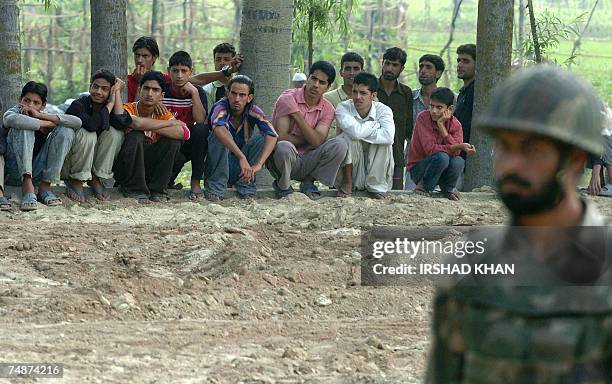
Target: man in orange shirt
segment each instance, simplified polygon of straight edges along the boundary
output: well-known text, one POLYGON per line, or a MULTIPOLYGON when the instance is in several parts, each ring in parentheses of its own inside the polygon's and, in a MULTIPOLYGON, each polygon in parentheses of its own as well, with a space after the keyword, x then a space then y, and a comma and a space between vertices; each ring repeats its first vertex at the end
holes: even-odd
POLYGON ((139 203, 160 202, 169 200, 166 189, 172 175, 172 170, 176 155, 183 141, 189 139, 189 130, 183 122, 175 119, 171 112, 167 112, 161 115, 155 113, 155 108, 163 99, 166 87, 166 82, 161 72, 149 71, 140 78, 139 102, 127 103, 122 106, 131 116, 130 121, 125 121, 125 139, 114 166, 115 178, 120 185, 120 189, 124 195, 135 197, 139 203))

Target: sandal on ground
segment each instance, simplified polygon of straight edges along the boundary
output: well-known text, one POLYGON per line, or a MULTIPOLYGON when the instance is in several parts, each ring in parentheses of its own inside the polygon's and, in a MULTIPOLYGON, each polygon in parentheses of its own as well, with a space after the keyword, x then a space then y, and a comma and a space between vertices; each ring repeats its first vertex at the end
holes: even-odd
POLYGON ((194 191, 192 188, 188 193, 188 196, 189 200, 194 201, 200 200, 204 198, 205 196, 204 191, 202 190, 198 191, 194 191))
POLYGON ((272 185, 275 192, 276 197, 280 199, 288 196, 294 192, 293 188, 290 185, 288 189, 281 189, 278 185, 277 180, 275 180, 272 185))
POLYGON ((414 193, 425 196, 431 196, 431 192, 429 192, 423 188, 418 186, 414 189, 414 193))
POLYGON ((459 201, 460 199, 460 194, 457 192, 452 191, 448 191, 444 193, 444 196, 448 199, 454 201, 459 201))
POLYGON ((52 191, 48 190, 48 191, 39 192, 37 196, 38 201, 40 201, 44 204, 48 206, 59 206, 63 204, 61 199, 56 196, 52 191))
POLYGON ((12 206, 10 200, 5 196, 0 196, 0 211, 7 211, 12 209, 12 206))
POLYGON ((177 190, 181 190, 185 187, 181 184, 183 183, 175 183, 177 184, 172 184, 168 185, 168 189, 177 190))
POLYGON ((22 196, 20 207, 20 210, 25 211, 32 211, 37 209, 38 207, 37 198, 33 191, 22 196))
POLYGON ((388 193, 380 192, 369 192, 369 195, 374 199, 381 200, 388 199, 389 196, 388 193))
POLYGON ((166 194, 160 193, 152 193, 150 199, 150 201, 158 203, 168 202, 170 199, 166 194))
POLYGON ((321 198, 321 194, 316 186, 312 183, 301 183, 300 188, 300 192, 304 193, 307 196, 312 200, 317 200, 321 198))
POLYGON ((106 190, 104 186, 100 184, 96 186, 93 186, 92 184, 88 184, 92 190, 94 197, 100 201, 106 201, 110 200, 110 197, 106 190))
POLYGON ((82 203, 86 201, 86 199, 83 191, 80 191, 75 188, 69 181, 65 181, 66 191, 66 195, 72 200, 78 203, 82 203))
POLYGON ((345 192, 341 187, 337 189, 336 197, 343 198, 351 197, 352 196, 352 192, 345 192))

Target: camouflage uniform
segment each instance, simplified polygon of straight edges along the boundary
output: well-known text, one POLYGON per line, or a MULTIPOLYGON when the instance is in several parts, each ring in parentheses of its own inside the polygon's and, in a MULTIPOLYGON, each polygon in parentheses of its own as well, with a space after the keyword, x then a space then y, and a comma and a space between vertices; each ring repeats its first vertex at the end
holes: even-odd
MULTIPOLYGON (((425 383, 454 384, 516 383, 525 384, 612 384, 612 286, 588 286, 534 287, 482 286, 453 283, 436 291, 433 312, 433 335, 425 383)), ((477 125, 481 128, 518 130, 551 137, 594 154, 601 153, 597 115, 598 101, 593 99, 594 93, 571 75, 549 68, 538 68, 504 85, 503 95, 499 91, 477 125)), ((585 207, 582 226, 605 226, 610 224, 591 206, 584 202, 585 207)), ((508 254, 517 249, 517 244, 495 244, 503 240, 502 236, 487 247, 508 254)))

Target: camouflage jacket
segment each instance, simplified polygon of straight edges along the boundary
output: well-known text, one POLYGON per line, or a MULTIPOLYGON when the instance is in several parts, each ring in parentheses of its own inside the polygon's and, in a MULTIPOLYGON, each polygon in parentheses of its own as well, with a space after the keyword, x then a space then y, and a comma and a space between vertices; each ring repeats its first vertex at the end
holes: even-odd
MULTIPOLYGON (((612 384, 612 286, 512 287, 514 288, 451 285, 436 292, 433 315, 433 333, 425 383, 451 384, 455 383, 470 384, 511 383, 522 384, 612 384)), ((593 207, 587 204, 582 226, 604 226, 609 224, 593 207)))

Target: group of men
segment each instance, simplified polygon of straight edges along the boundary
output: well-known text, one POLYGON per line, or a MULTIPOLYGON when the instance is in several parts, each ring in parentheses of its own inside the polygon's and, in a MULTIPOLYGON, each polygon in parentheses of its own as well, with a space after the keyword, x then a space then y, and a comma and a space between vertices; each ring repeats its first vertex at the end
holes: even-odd
MULTIPOLYGON (((363 58, 353 51, 343 54, 340 64, 341 87, 329 91, 337 76, 334 66, 325 60, 312 63, 308 74, 297 78, 304 85, 286 90, 278 97, 270 120, 254 100, 254 83, 249 77, 233 74, 239 70, 243 58, 230 43, 218 44, 213 51, 215 72, 193 74, 193 60, 186 51, 177 51, 170 57, 166 74, 152 69, 160 54, 156 40, 147 36, 137 39, 132 48, 135 67, 125 82, 104 68, 93 74, 88 95, 76 99, 63 114, 44 114, 47 92, 45 84, 30 81, 22 89, 19 104, 4 113, 2 136, 7 138, 1 153, 6 159, 6 183, 22 187, 21 210, 35 210, 39 202, 52 206, 63 203, 51 190, 51 184, 64 180, 68 197, 78 202, 85 202, 84 183, 88 183, 95 197, 102 201, 110 199, 106 188, 117 185, 122 193, 144 204, 168 201, 168 188, 178 188, 174 181, 187 161, 192 165, 189 199, 223 199, 228 187, 235 187, 240 198, 253 198, 256 193, 255 175, 266 166, 275 179, 273 186, 279 198, 293 193, 292 180, 300 181, 300 191, 315 200, 321 195, 315 181, 336 189, 339 197, 350 196, 354 190, 367 190, 373 198, 385 199, 391 189, 403 189, 406 164, 418 192, 430 194, 437 185, 448 199, 458 200, 457 184, 464 168, 463 155, 475 152, 469 143, 476 49, 472 43, 458 48, 458 75, 465 83, 456 101, 453 91, 436 85, 444 69, 444 61, 437 55, 424 55, 419 61, 419 81, 423 86, 414 92, 399 80, 407 59, 406 51, 396 47, 388 49, 383 55, 381 76, 365 72, 363 58), (121 96, 124 86, 127 90, 128 102, 122 103, 121 96)), ((0 186, 0 209, 10 209, 11 205, 0 186)))

